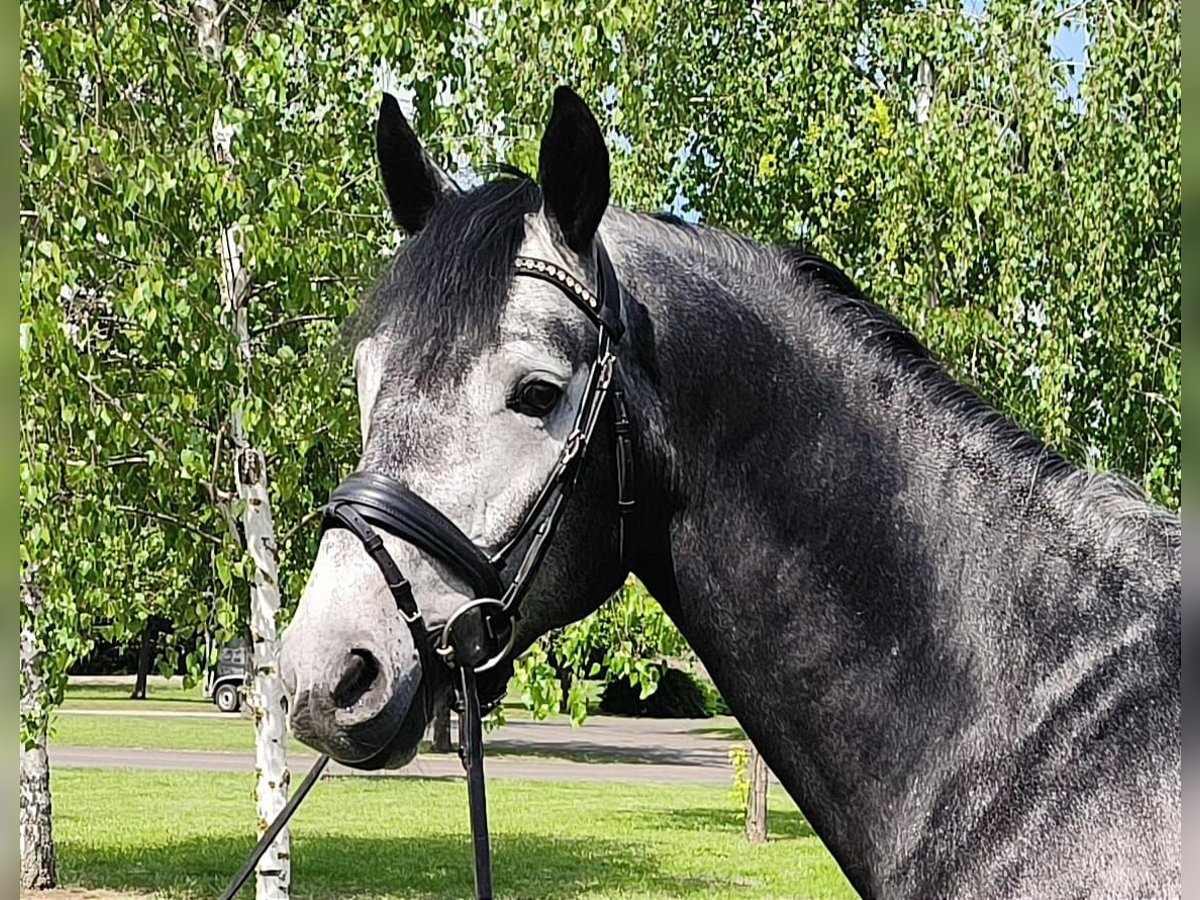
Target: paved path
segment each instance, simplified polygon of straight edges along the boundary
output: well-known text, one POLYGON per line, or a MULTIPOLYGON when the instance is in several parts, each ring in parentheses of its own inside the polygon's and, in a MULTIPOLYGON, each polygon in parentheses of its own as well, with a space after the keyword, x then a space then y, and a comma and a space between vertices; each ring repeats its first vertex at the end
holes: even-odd
MULTIPOLYGON (((711 760, 724 764, 734 742, 713 734, 733 725, 733 719, 686 719, 668 720, 638 719, 593 715, 580 727, 576 727, 563 717, 539 721, 512 719, 485 737, 488 745, 500 750, 525 748, 530 752, 569 752, 579 754, 591 753, 599 757, 617 756, 626 761, 653 763, 666 761, 690 764, 711 760)), ((132 708, 59 708, 55 715, 107 717, 215 719, 237 721, 238 715, 203 709, 194 710, 140 709, 131 703, 132 708)), ((456 733, 456 721, 452 719, 452 734, 456 733)), ((240 715, 248 723, 249 715, 240 715)))
MULTIPOLYGON (((730 784, 734 772, 728 754, 735 743, 703 732, 732 720, 642 720, 610 717, 592 717, 579 729, 562 719, 542 721, 512 720, 485 737, 487 772, 491 777, 554 781, 600 781, 609 782, 730 784)), ((251 753, 70 747, 51 745, 50 752, 52 765, 110 768, 116 767, 200 771, 252 771, 255 763, 251 753)), ((333 775, 366 775, 372 777, 409 777, 460 778, 463 772, 455 755, 422 754, 403 769, 366 773, 332 763, 328 771, 333 775)), ((292 756, 289 763, 296 778, 309 768, 316 756, 292 756)), ((141 715, 175 716, 179 713, 146 710, 141 715)))
POLYGON ((729 769, 729 751, 737 744, 708 733, 714 726, 713 720, 662 720, 591 716, 581 728, 562 718, 541 721, 511 720, 485 737, 485 747, 492 753, 535 753, 576 758, 590 763, 609 762, 660 764, 729 769))
MULTIPOLYGON (((485 769, 489 778, 547 781, 578 781, 620 783, 705 784, 730 785, 733 773, 732 766, 625 763, 614 762, 591 763, 552 758, 492 756, 485 760, 485 769)), ((254 771, 255 761, 252 754, 205 751, 165 751, 51 746, 49 753, 52 767, 123 768, 203 772, 223 771, 247 773, 254 771)), ((403 769, 360 772, 331 762, 327 773, 334 776, 403 777, 458 779, 464 774, 456 755, 421 755, 403 769)), ((316 761, 314 756, 293 756, 288 760, 295 781, 316 761)))
MULTIPOLYGON (((543 721, 514 719, 485 736, 487 773, 492 777, 555 781, 584 781, 730 784, 734 772, 728 754, 737 743, 728 739, 728 729, 736 724, 732 718, 685 720, 664 720, 593 716, 578 729, 562 716, 543 721)), ((51 764, 90 767, 126 767, 169 770, 216 771, 253 771, 253 754, 242 753, 66 747, 51 745, 51 764)), ((463 775, 456 755, 422 754, 404 769, 365 773, 332 763, 327 771, 332 775, 457 778, 463 775)), ((112 709, 61 709, 60 715, 124 716, 180 718, 237 718, 214 710, 112 709)), ((297 779, 315 760, 315 756, 292 756, 288 763, 297 779)))
MULTIPOLYGON (((696 719, 662 720, 593 716, 580 728, 561 717, 542 721, 514 719, 485 736, 485 743, 491 753, 558 756, 590 764, 613 762, 715 767, 725 769, 729 763, 729 751, 736 743, 711 733, 729 727, 733 720, 726 718, 716 720, 696 719)), ((58 715, 151 718, 213 718, 237 722, 237 716, 216 711, 93 709, 59 709, 58 715)), ((456 721, 452 720, 452 738, 457 734, 456 721)))
MULTIPOLYGON (((73 686, 79 685, 90 686, 127 686, 132 687, 136 680, 136 676, 132 675, 70 675, 67 682, 73 686)), ((147 685, 158 687, 177 687, 182 688, 182 678, 178 676, 164 676, 150 673, 147 677, 147 685)))

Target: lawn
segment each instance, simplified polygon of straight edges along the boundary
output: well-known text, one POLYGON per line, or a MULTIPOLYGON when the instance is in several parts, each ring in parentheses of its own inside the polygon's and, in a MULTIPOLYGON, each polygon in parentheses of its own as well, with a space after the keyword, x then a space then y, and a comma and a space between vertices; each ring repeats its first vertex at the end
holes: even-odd
MULTIPOLYGON (((210 717, 160 717, 117 715, 67 715, 56 716, 51 734, 50 746, 179 750, 200 750, 253 753, 255 746, 253 720, 236 715, 221 715, 210 717)), ((310 754, 314 752, 289 736, 288 753, 310 754)))
POLYGON ((63 705, 64 709, 152 710, 215 712, 216 708, 204 694, 200 684, 185 690, 177 678, 169 680, 153 678, 148 683, 146 700, 130 701, 130 685, 120 685, 70 684, 66 690, 63 705))
MULTIPOLYGON (((853 898, 852 890, 794 805, 781 791, 771 797, 771 840, 764 846, 747 845, 741 834, 741 820, 727 789, 706 787, 541 783, 496 780, 489 784, 495 879, 499 896, 542 898, 609 897, 747 897, 853 898)), ((55 830, 63 882, 86 888, 150 892, 170 898, 207 898, 218 894, 253 843, 248 821, 253 776, 237 774, 58 769, 54 773, 55 830)), ((293 830, 294 896, 304 898, 468 897, 473 892, 465 788, 458 780, 326 778, 297 813, 293 830)))

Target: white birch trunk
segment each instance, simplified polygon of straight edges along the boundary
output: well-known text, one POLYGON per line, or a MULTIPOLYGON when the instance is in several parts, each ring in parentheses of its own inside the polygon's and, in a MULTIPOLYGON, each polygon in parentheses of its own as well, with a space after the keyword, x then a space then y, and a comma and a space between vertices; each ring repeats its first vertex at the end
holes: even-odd
MULTIPOLYGON (((242 383, 231 413, 231 434, 235 450, 234 467, 245 541, 254 566, 251 594, 252 677, 247 699, 254 717, 256 736, 256 795, 258 828, 260 837, 287 802, 290 777, 286 759, 286 724, 279 667, 278 618, 280 603, 277 573, 276 539, 267 485, 266 463, 262 453, 251 445, 245 428, 244 409, 247 400, 252 351, 247 312, 247 296, 241 231, 235 222, 221 231, 222 298, 231 316, 238 347, 238 357, 242 383)), ((290 892, 290 832, 284 828, 256 867, 256 895, 259 900, 287 900, 290 892)), ((213 121, 213 145, 217 161, 233 169, 232 130, 223 125, 218 114, 213 121)))
POLYGON ((931 64, 928 59, 922 59, 918 67, 915 101, 915 116, 917 124, 923 126, 927 124, 930 116, 933 100, 933 76, 931 64))
MULTIPOLYGON (((51 809, 50 776, 45 725, 38 728, 37 740, 33 747, 27 749, 22 743, 20 755, 20 804, 19 821, 22 889, 30 890, 56 887, 57 880, 51 809)), ((20 668, 23 684, 20 708, 22 718, 38 715, 44 692, 44 682, 40 666, 41 648, 34 632, 24 627, 20 637, 20 668)), ((40 610, 42 599, 35 586, 21 581, 21 602, 36 616, 40 610)))
POLYGON ((750 783, 747 804, 745 833, 748 840, 753 843, 763 843, 767 840, 768 828, 768 767, 755 746, 751 742, 748 766, 750 783))
MULTIPOLYGON (((251 446, 238 447, 235 463, 239 499, 244 502, 243 525, 248 549, 256 567, 251 592, 251 631, 253 643, 253 675, 247 701, 254 715, 256 734, 256 794, 259 831, 265 831, 287 802, 290 777, 286 757, 286 721, 283 709, 283 692, 278 663, 277 621, 280 607, 275 548, 275 534, 267 488, 265 462, 260 452, 251 446)), ((259 863, 256 874, 257 900, 286 900, 290 891, 290 833, 285 828, 259 863)))

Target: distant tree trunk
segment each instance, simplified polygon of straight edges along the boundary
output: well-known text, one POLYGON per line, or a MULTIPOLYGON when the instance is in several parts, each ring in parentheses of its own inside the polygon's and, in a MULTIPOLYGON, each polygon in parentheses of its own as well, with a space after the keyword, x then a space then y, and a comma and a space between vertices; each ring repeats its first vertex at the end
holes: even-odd
POLYGON ((453 750, 451 738, 451 712, 449 708, 445 708, 438 713, 433 722, 433 728, 432 747, 434 753, 449 753, 453 750))
POLYGON ((143 700, 147 699, 147 681, 153 662, 153 649, 156 643, 156 630, 153 616, 145 624, 140 637, 137 670, 134 687, 130 699, 143 700))
POLYGON ((768 786, 768 768, 755 746, 751 743, 748 767, 750 784, 746 816, 746 838, 752 843, 763 843, 767 840, 768 826, 767 790, 768 786))
POLYGON ((558 656, 552 648, 548 653, 548 662, 555 671, 561 689, 559 705, 559 712, 563 714, 570 712, 569 701, 570 690, 573 682, 573 675, 571 669, 561 664, 558 656))
POLYGON ((561 690, 559 706, 559 712, 565 714, 570 712, 569 697, 573 681, 573 675, 569 670, 563 669, 559 675, 561 690))
POLYGON ((137 668, 134 686, 130 696, 131 700, 145 700, 147 696, 147 682, 150 665, 150 633, 149 622, 144 627, 140 635, 137 668))
MULTIPOLYGON (((52 888, 57 882, 51 811, 50 774, 47 750, 47 729, 43 719, 32 747, 21 746, 20 763, 20 822, 21 887, 28 890, 52 888)), ((20 669, 23 682, 20 702, 22 717, 39 715, 45 687, 41 669, 41 649, 32 628, 22 629, 20 644, 20 669)), ((36 618, 41 609, 42 597, 35 585, 22 581, 21 586, 21 601, 36 618)))

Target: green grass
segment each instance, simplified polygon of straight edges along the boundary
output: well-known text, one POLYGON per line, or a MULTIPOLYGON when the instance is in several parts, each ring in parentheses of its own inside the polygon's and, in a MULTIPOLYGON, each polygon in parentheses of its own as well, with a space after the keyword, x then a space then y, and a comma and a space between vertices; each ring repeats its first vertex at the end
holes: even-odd
MULTIPOLYGON (((854 894, 799 812, 782 792, 771 794, 771 839, 764 847, 746 844, 729 791, 718 787, 534 783, 496 780, 488 785, 496 881, 499 896, 548 898, 699 897, 853 898, 854 894)), ((86 888, 151 892, 169 898, 207 898, 218 894, 251 847, 252 776, 235 774, 78 770, 60 767, 54 772, 55 833, 63 883, 86 888)), ((473 891, 465 789, 461 781, 331 778, 318 785, 297 814, 293 828, 294 896, 301 898, 467 897, 473 891)))
MULTIPOLYGON (((150 682, 146 700, 130 700, 130 687, 123 685, 69 685, 66 690, 62 709, 69 710, 139 711, 144 710, 202 712, 218 712, 211 699, 205 696, 200 685, 184 690, 177 679, 168 684, 150 682)), ((505 717, 511 720, 531 720, 532 714, 523 704, 518 693, 509 693, 501 704, 505 717)), ((554 713, 549 719, 568 721, 570 716, 554 713)))
POLYGON ((712 724, 690 729, 688 733, 719 739, 733 741, 746 741, 747 737, 744 731, 733 717, 714 717, 712 724))
MULTIPOLYGON (((81 747, 182 750, 199 750, 253 753, 255 746, 253 722, 249 719, 234 715, 208 718, 174 717, 147 717, 112 715, 96 716, 67 714, 56 717, 51 735, 51 745, 81 747)), ((313 753, 289 736, 288 751, 292 753, 313 753)))
POLYGON ((204 696, 201 685, 184 690, 177 679, 168 684, 162 684, 152 680, 148 685, 146 700, 130 700, 130 686, 120 685, 69 685, 65 691, 63 709, 156 710, 196 711, 217 711, 210 699, 204 696))

